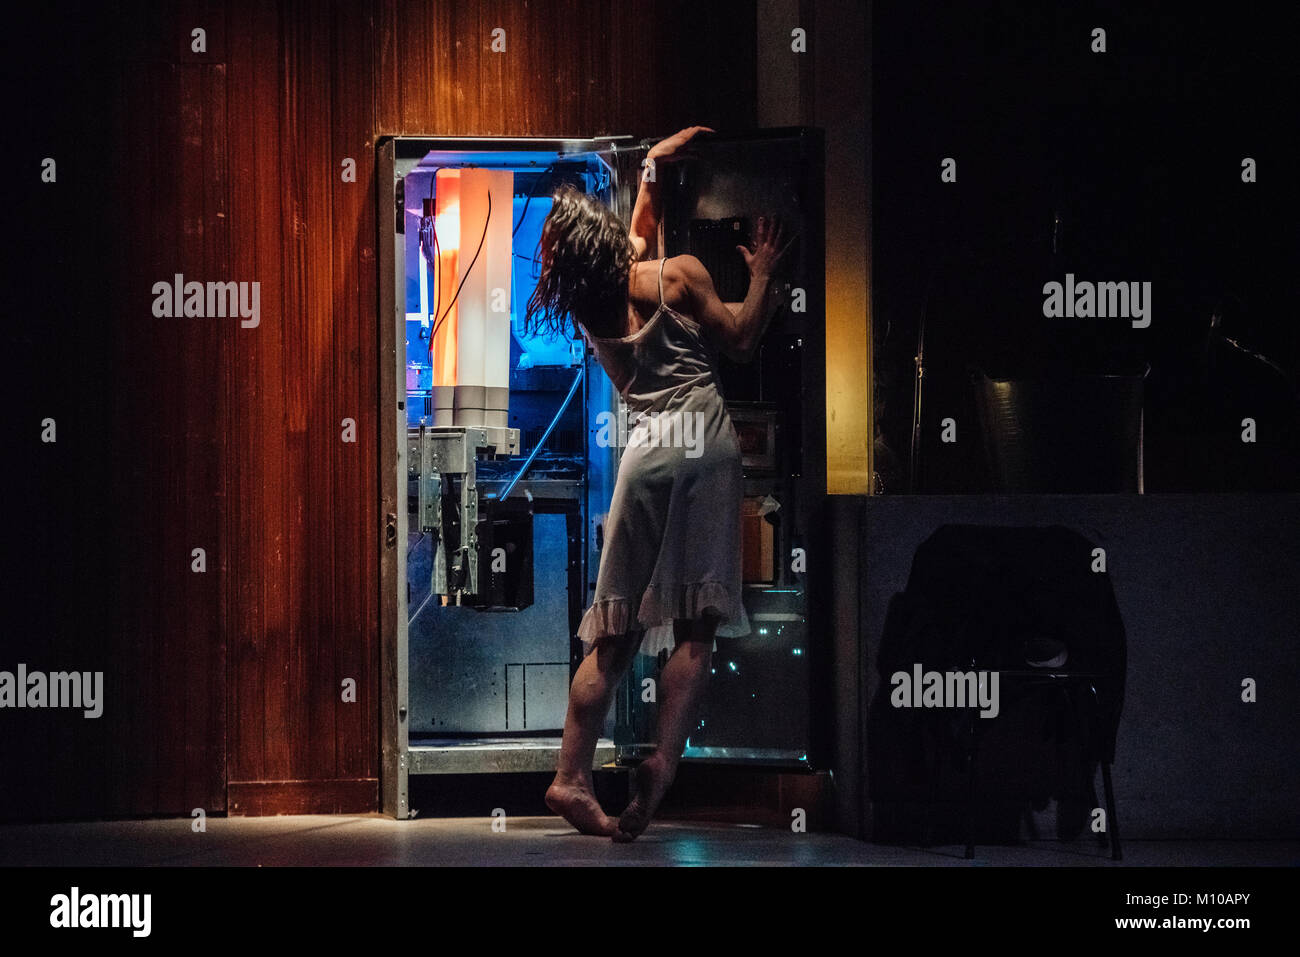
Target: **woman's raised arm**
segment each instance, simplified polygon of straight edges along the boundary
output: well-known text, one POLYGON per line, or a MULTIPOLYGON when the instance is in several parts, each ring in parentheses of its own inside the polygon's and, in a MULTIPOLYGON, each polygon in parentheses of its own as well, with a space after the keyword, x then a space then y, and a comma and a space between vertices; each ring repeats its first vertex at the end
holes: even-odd
POLYGON ((662 216, 662 204, 657 172, 658 164, 674 161, 678 151, 700 131, 713 132, 709 127, 694 126, 686 128, 656 144, 648 150, 646 167, 642 170, 637 198, 631 219, 629 232, 639 260, 658 258, 657 240, 659 224, 662 216))

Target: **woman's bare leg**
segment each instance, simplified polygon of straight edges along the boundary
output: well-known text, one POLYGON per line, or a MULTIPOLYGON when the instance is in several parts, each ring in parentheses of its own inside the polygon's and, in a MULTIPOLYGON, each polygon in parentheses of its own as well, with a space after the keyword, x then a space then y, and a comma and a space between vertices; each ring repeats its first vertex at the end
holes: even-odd
POLYGON ((679 641, 660 675, 658 694, 659 707, 655 753, 643 761, 634 771, 634 797, 620 818, 613 839, 622 842, 632 840, 645 830, 673 780, 689 734, 698 720, 699 707, 710 673, 713 638, 717 625, 716 618, 701 621, 675 622, 675 628, 689 629, 690 640, 679 641))
POLYGON ((568 707, 556 775, 545 796, 547 806, 584 834, 613 835, 617 821, 604 813, 595 797, 592 767, 595 747, 609 709, 612 696, 639 648, 641 633, 634 633, 604 640, 581 663, 570 686, 568 707))

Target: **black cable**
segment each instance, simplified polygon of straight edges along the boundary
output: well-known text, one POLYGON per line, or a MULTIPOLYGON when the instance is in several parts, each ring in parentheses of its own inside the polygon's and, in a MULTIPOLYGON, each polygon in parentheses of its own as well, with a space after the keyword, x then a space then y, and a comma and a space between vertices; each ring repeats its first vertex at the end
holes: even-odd
MULTIPOLYGON (((432 224, 432 231, 434 251, 435 295, 435 302, 433 316, 436 318, 440 310, 441 290, 441 274, 440 249, 437 237, 436 224, 436 215, 432 224)), ((429 353, 431 365, 433 360, 432 354, 433 350, 433 335, 431 331, 429 342, 429 353)))
MULTIPOLYGON (((434 252, 435 290, 435 305, 433 316, 436 317, 440 311, 441 275, 440 250, 437 236, 436 221, 436 206, 435 204, 431 224, 434 252)), ((430 200, 436 201, 435 187, 436 183, 436 171, 430 185, 430 200)), ((430 341, 430 350, 432 350, 432 335, 430 341)))
POLYGON ((541 175, 539 175, 528 195, 519 220, 512 231, 512 239, 514 238, 526 217, 527 212, 532 199, 537 194, 537 185, 547 177, 553 177, 555 166, 552 162, 541 175))
MULTIPOLYGON (((433 255, 431 263, 434 269, 435 283, 435 302, 432 316, 436 319, 440 311, 441 275, 440 250, 436 227, 436 214, 430 214, 430 231, 432 235, 433 255)), ((430 193, 429 197, 431 201, 435 199, 436 171, 430 182, 430 193)), ((433 335, 431 331, 429 341, 428 354, 431 367, 433 362, 433 335)), ((426 259, 428 258, 429 249, 425 249, 426 259)))
POLYGON ((488 192, 488 211, 482 236, 475 254, 465 271, 455 293, 442 317, 438 320, 430 334, 430 342, 432 343, 441 325, 445 321, 456 301, 463 286, 474 266, 482 249, 490 223, 492 212, 491 192, 488 192))

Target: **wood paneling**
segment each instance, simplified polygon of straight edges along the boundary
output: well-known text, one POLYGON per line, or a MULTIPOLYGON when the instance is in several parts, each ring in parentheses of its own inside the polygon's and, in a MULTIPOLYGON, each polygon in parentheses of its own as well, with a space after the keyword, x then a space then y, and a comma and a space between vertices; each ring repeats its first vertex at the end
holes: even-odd
MULTIPOLYGON (((333 4, 283 0, 275 3, 122 4, 89 17, 73 4, 46 11, 11 79, 7 118, 62 152, 60 205, 32 203, 24 220, 45 249, 27 254, 45 282, 76 302, 59 347, 19 346, 30 359, 25 449, 41 409, 61 406, 76 464, 51 453, 31 476, 34 507, 60 516, 53 525, 31 521, 37 555, 104 534, 106 550, 73 563, 76 574, 103 574, 72 606, 92 615, 51 629, 45 607, 27 609, 47 629, 16 648, 34 668, 62 648, 56 667, 103 667, 108 691, 104 718, 70 727, 67 716, 34 716, 20 745, 0 751, 8 784, 0 814, 11 817, 189 814, 192 808, 247 813, 377 809, 379 764, 378 549, 380 545, 375 146, 381 135, 661 135, 695 122, 738 130, 754 123, 754 12, 752 0, 700 4, 684 0, 376 0, 333 4), (151 287, 177 273, 192 281, 260 282, 260 326, 245 329, 236 318, 154 318, 151 287), (99 336, 97 373, 107 386, 107 402, 62 393, 56 366, 88 333, 99 336), (76 424, 88 416, 99 430, 76 446, 76 424), (506 29, 507 52, 490 51, 491 30, 506 29), (67 75, 69 50, 94 84, 67 75), (34 107, 13 92, 18 83, 38 88, 34 107), (356 680, 357 704, 342 702, 341 682, 356 680), (339 178, 346 156, 357 161, 356 183, 339 178), (191 571, 193 548, 206 551, 206 573, 191 571), (356 443, 340 441, 344 418, 355 420, 356 443), (195 27, 206 30, 206 52, 190 49, 195 27)), ((54 605, 77 576, 32 576, 54 605)), ((21 303, 50 305, 46 289, 31 291, 21 303)), ((38 162, 29 152, 20 159, 25 183, 38 162)))
POLYGON ((231 782, 228 794, 228 813, 233 816, 254 816, 296 814, 322 814, 355 813, 360 810, 375 809, 378 804, 378 782, 374 777, 355 779, 256 782, 231 782))

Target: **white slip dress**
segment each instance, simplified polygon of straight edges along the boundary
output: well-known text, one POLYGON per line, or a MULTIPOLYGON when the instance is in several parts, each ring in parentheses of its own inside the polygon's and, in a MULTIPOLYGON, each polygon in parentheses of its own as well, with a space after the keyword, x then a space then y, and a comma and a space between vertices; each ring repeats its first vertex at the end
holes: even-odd
POLYGON ((663 299, 663 259, 658 274, 660 305, 649 321, 631 335, 619 338, 587 337, 606 373, 637 418, 629 427, 608 514, 593 601, 577 631, 588 654, 600 639, 644 630, 640 651, 652 655, 674 646, 673 619, 719 618, 717 637, 749 635, 751 628, 742 603, 741 552, 742 463, 738 439, 719 387, 717 351, 699 323, 667 306, 663 299))

